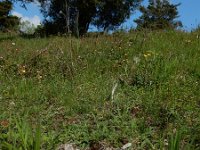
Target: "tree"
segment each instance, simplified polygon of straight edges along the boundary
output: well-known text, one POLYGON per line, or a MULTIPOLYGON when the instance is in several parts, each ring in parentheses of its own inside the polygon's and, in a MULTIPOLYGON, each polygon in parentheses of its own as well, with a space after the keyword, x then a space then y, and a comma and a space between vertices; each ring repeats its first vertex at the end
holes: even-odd
POLYGON ((127 19, 130 15, 139 5, 142 0, 52 0, 48 1, 44 0, 39 0, 41 4, 42 8, 42 13, 44 14, 45 18, 44 25, 48 34, 54 34, 59 32, 61 33, 65 33, 69 31, 68 28, 73 32, 77 32, 77 27, 80 34, 81 35, 85 34, 88 30, 90 25, 92 24, 103 30, 110 29, 114 29, 112 28, 117 27, 127 19))
POLYGON ((64 33, 77 32, 78 27, 78 31, 82 34, 86 33, 89 27, 89 25, 92 20, 93 15, 95 14, 96 8, 96 0, 51 0, 47 2, 48 1, 43 0, 39 0, 41 4, 41 11, 46 19, 45 18, 44 25, 45 29, 47 33, 47 34, 51 34, 64 33), (76 28, 74 27, 77 26, 76 28))
POLYGON ((6 31, 7 30, 16 30, 16 26, 19 25, 20 21, 20 19, 18 17, 10 15, 10 11, 12 10, 13 6, 11 1, 7 0, 3 1, 0 1, 0 30, 6 31))
POLYGON ((78 26, 80 34, 82 35, 86 33, 88 31, 90 23, 92 22, 93 18, 96 14, 97 10, 97 6, 98 6, 100 1, 98 0, 77 0, 74 4, 74 6, 75 10, 79 12, 78 26))
POLYGON ((174 29, 182 26, 182 23, 179 21, 174 20, 179 17, 177 7, 181 4, 169 4, 171 3, 167 0, 149 0, 149 4, 147 8, 143 6, 140 7, 140 11, 142 12, 142 16, 138 17, 140 18, 135 20, 135 21, 137 24, 137 28, 140 29, 144 28, 153 29, 165 29, 169 28, 174 29))
POLYGON ((125 20, 126 19, 130 17, 130 16, 133 12, 139 5, 141 2, 141 0, 102 0, 100 3, 100 4, 97 9, 97 13, 95 18, 93 22, 97 27, 102 29, 105 31, 120 26, 120 24, 124 22, 125 20))
POLYGON ((20 28, 20 32, 24 34, 30 34, 28 35, 34 34, 37 27, 33 24, 30 22, 26 20, 24 21, 22 21, 19 26, 20 28))

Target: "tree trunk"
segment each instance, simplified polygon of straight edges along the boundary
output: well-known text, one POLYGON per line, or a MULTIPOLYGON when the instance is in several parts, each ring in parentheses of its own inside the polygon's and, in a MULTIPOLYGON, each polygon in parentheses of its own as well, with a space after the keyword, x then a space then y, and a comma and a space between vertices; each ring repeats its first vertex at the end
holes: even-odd
POLYGON ((70 28, 70 11, 69 6, 67 0, 65 0, 65 4, 66 16, 66 33, 69 34, 71 33, 70 28))
POLYGON ((76 10, 75 21, 74 29, 75 35, 78 39, 79 37, 79 10, 76 10))

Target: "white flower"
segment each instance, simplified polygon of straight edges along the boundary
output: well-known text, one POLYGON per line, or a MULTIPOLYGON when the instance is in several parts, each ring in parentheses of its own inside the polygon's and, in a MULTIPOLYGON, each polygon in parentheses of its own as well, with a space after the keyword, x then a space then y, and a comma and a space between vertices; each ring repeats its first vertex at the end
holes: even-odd
POLYGON ((14 105, 16 104, 12 101, 12 103, 11 101, 9 105, 11 109, 13 107, 16 106, 14 105))
POLYGON ((140 61, 140 58, 138 57, 134 57, 133 60, 137 65, 140 61))
POLYGON ((15 46, 16 45, 13 41, 12 45, 15 46))

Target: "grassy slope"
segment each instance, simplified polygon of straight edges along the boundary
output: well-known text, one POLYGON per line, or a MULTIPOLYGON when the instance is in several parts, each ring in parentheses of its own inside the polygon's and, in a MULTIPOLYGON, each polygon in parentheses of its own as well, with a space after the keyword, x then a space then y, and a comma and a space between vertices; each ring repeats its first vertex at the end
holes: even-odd
POLYGON ((132 149, 177 149, 177 144, 179 148, 200 149, 200 91, 200 39, 197 38, 198 33, 166 32, 153 32, 146 33, 136 32, 128 34, 117 34, 113 36, 108 36, 92 37, 79 39, 59 37, 54 37, 39 39, 25 39, 15 36, 0 35, 0 149, 10 147, 29 149, 38 149, 38 145, 44 149, 54 149, 60 144, 72 142, 82 148, 91 147, 98 147, 99 143, 106 146, 113 147, 120 147, 128 142, 133 144, 132 149), (112 100, 111 93, 116 82, 118 85, 112 100))

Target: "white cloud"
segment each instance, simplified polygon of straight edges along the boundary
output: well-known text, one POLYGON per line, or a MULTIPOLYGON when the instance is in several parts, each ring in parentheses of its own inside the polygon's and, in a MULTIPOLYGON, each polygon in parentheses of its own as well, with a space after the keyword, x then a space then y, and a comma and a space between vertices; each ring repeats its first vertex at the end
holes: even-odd
POLYGON ((41 2, 40 4, 37 0, 34 0, 33 4, 37 6, 35 7, 41 6, 41 2))
POLYGON ((23 16, 23 15, 17 12, 12 12, 12 15, 15 16, 22 18, 23 16))
POLYGON ((12 15, 14 16, 18 16, 17 17, 21 18, 21 22, 28 21, 35 26, 40 25, 41 24, 41 20, 39 16, 35 15, 32 17, 23 16, 22 14, 14 11, 13 13, 12 11, 12 15))

